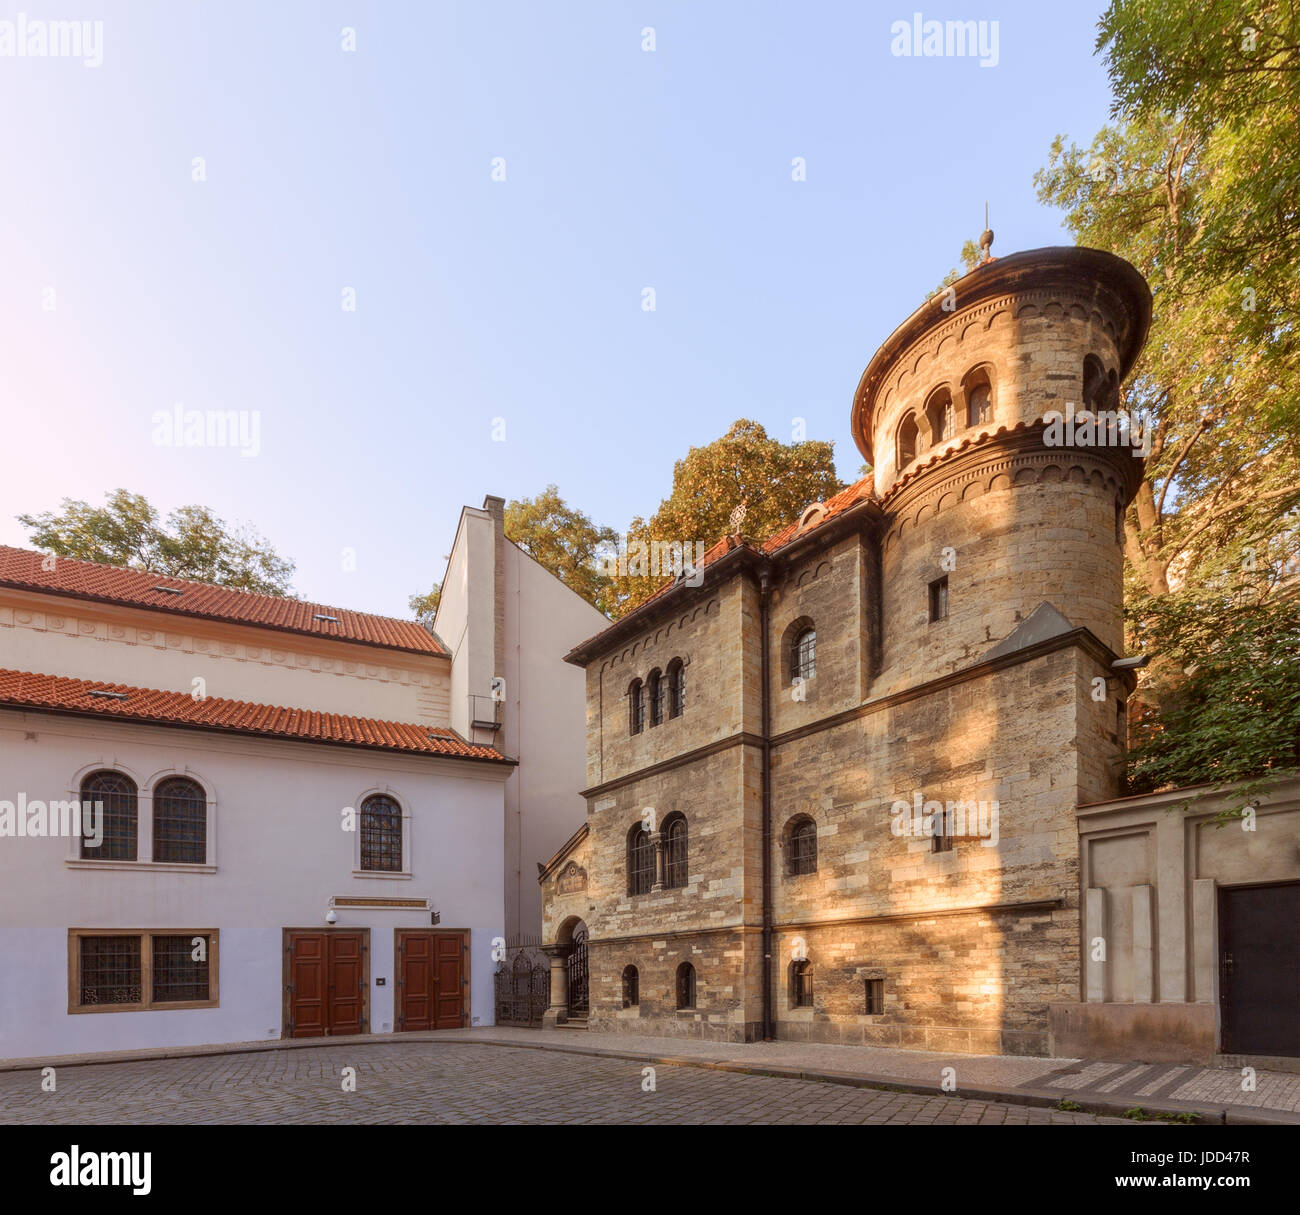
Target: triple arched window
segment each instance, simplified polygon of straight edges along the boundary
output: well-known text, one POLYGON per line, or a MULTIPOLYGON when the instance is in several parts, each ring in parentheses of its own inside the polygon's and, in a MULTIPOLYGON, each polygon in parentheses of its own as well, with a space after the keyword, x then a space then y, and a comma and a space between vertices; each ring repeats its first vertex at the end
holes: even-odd
POLYGON ((960 381, 960 392, 946 384, 935 387, 925 399, 925 405, 920 419, 914 410, 908 410, 899 422, 896 434, 896 468, 899 474, 915 461, 922 450, 942 444, 955 437, 959 429, 991 424, 994 417, 994 389, 991 369, 986 363, 969 370, 960 381))
POLYGON ((664 671, 657 668, 651 671, 643 682, 639 677, 631 681, 628 688, 629 734, 634 735, 642 733, 647 725, 656 726, 683 714, 686 702, 685 661, 679 657, 673 659, 664 671))

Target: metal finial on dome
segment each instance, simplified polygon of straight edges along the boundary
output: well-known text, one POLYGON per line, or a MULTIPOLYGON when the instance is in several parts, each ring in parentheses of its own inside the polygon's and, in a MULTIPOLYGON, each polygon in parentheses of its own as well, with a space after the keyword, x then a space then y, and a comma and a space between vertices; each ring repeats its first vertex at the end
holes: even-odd
POLYGON ((991 248, 994 238, 994 233, 988 225, 988 204, 986 199, 985 208, 985 228, 980 237, 979 242, 981 253, 980 263, 992 260, 991 248))

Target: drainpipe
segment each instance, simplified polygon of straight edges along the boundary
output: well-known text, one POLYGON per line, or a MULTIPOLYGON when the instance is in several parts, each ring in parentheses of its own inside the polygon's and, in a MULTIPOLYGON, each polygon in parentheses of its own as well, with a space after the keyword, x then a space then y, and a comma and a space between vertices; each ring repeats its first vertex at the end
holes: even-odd
POLYGON ((762 757, 761 762, 762 814, 762 866, 763 1036, 765 1041, 774 1040, 775 1034, 772 1001, 772 922, 772 854, 770 752, 769 627, 769 604, 771 589, 771 569, 769 565, 760 571, 760 623, 761 657, 760 661, 762 757))

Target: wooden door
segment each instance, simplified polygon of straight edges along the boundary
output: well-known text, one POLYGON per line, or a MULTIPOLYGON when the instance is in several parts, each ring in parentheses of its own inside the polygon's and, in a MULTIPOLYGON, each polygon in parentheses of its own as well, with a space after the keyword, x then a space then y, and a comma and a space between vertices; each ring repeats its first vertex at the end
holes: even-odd
POLYGON ((424 930, 397 930, 398 1018, 398 1031, 461 1028, 468 1022, 467 977, 467 946, 465 933, 424 930))
POLYGON ((1219 890, 1222 1046, 1223 1053, 1300 1056, 1300 883, 1284 883, 1219 890))
POLYGON ((335 932, 303 930, 286 930, 286 1013, 287 1037, 333 1036, 366 1032, 368 1011, 367 930, 335 932))

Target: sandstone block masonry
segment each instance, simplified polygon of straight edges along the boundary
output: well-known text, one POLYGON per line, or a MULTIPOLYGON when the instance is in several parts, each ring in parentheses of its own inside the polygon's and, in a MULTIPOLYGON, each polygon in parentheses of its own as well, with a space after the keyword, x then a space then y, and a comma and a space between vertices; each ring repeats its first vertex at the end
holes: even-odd
POLYGON ((590 1029, 747 1040, 762 1036, 977 1052, 1048 1053, 1050 1003, 1081 998, 1080 883, 1076 806, 1115 795, 1122 766, 1128 677, 1111 667, 1122 644, 1119 519, 1141 480, 1141 460, 1128 448, 1057 448, 1045 438, 1044 412, 1112 403, 1145 337, 1151 296, 1131 266, 1096 250, 1047 249, 987 262, 955 284, 956 308, 933 301, 902 324, 869 363, 853 401, 853 433, 874 473, 767 539, 732 535, 708 552, 700 584, 666 590, 568 655, 586 669, 588 697, 587 825, 544 869, 545 938, 554 958, 551 1020, 585 1006, 590 1029), (657 705, 652 690, 672 670, 681 681, 657 705), (567 963, 586 928, 585 967, 567 963))

